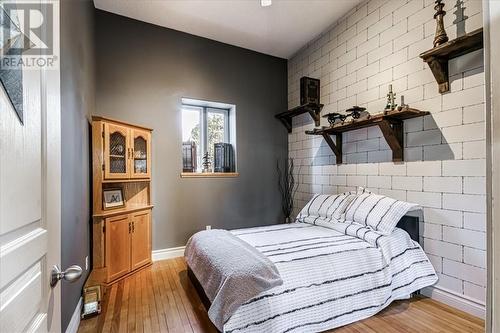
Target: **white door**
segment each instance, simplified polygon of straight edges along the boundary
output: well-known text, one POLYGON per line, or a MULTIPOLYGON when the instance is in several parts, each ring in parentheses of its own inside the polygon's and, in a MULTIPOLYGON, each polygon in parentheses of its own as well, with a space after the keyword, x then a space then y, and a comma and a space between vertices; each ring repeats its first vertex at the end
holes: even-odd
POLYGON ((50 272, 53 265, 60 265, 60 144, 60 70, 31 70, 23 70, 24 99, 24 124, 18 119, 4 89, 0 86, 0 332, 60 332, 60 283, 53 288, 50 287, 50 272))

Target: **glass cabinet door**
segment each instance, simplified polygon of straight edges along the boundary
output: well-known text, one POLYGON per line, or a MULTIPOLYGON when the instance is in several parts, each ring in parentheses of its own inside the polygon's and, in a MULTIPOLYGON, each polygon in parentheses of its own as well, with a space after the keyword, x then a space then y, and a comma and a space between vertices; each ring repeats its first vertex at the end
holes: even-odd
POLYGON ((130 154, 128 143, 129 130, 125 127, 112 124, 104 124, 104 179, 117 179, 128 178, 129 174, 129 168, 128 161, 130 154))
POLYGON ((150 178, 150 154, 150 140, 151 136, 150 132, 136 129, 132 129, 132 137, 131 135, 132 143, 131 142, 132 149, 131 174, 131 178, 150 178))

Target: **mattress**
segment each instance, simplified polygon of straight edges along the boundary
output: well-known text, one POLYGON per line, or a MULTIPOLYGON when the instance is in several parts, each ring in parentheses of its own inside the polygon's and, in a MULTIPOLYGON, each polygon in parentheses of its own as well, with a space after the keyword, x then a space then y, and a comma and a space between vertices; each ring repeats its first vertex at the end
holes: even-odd
POLYGON ((267 290, 242 305, 224 325, 224 332, 319 332, 348 324, 372 316, 386 307, 394 300, 407 298, 414 292, 437 281, 437 275, 419 244, 411 240, 406 232, 397 228, 391 235, 381 236, 366 228, 352 224, 340 223, 331 223, 322 226, 304 223, 291 224, 233 230, 232 233, 257 249, 271 260, 277 267, 283 280, 283 285, 267 290))

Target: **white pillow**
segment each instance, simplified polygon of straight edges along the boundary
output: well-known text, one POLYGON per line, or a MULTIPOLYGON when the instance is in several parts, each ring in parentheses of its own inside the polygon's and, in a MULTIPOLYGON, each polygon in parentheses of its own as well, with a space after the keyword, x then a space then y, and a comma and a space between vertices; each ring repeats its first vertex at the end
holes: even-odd
POLYGON ((390 235, 400 220, 407 212, 416 208, 419 204, 410 203, 394 199, 381 195, 374 194, 369 192, 365 192, 358 195, 347 208, 345 213, 345 217, 346 222, 354 222, 368 227, 384 235, 390 235))
POLYGON ((346 208, 356 196, 356 195, 350 192, 335 195, 321 194, 316 194, 304 207, 298 215, 296 219, 300 222, 313 223, 318 219, 328 220, 331 222, 337 222, 342 216, 346 208))

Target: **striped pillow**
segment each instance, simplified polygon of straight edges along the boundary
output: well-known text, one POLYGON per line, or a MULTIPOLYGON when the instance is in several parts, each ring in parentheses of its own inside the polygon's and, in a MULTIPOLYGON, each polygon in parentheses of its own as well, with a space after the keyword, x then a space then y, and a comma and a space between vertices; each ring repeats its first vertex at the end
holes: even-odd
POLYGON ((317 219, 327 220, 330 222, 337 222, 342 216, 346 208, 356 196, 356 195, 350 192, 335 195, 317 194, 306 204, 297 217, 298 222, 315 223, 317 219))
POLYGON ((368 227, 384 235, 390 235, 402 217, 409 211, 419 206, 417 204, 401 201, 381 195, 365 192, 357 196, 346 209, 345 220, 357 223, 368 227))

